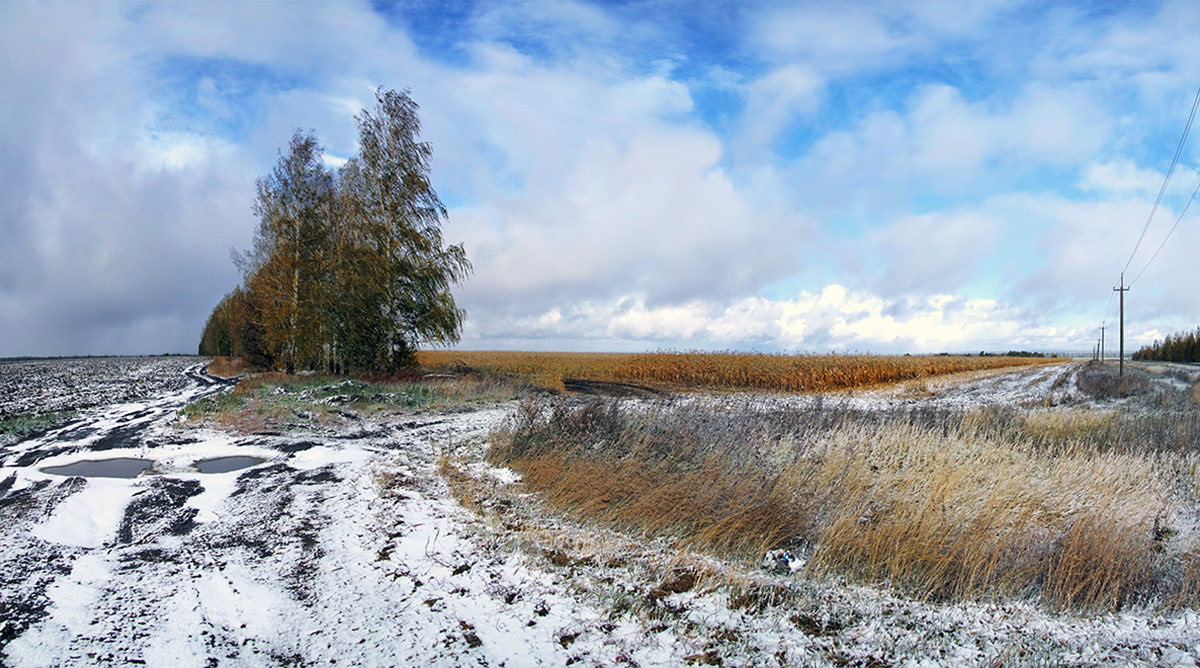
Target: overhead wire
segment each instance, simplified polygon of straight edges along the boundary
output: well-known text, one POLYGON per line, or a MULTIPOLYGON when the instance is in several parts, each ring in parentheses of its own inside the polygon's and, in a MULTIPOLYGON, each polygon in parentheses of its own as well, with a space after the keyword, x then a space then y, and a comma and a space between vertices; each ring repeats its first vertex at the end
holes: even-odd
MULTIPOLYGON (((1165 246, 1193 201, 1200 192, 1199 183, 1172 228, 1146 264, 1128 285, 1124 285, 1124 275, 1128 270, 1142 243, 1165 194, 1178 163, 1195 118, 1197 110, 1200 106, 1200 87, 1198 87, 1188 118, 1172 159, 1154 203, 1135 245, 1121 273, 1120 290, 1128 289, 1146 270, 1165 246)), ((1105 327, 1111 315, 1118 288, 1114 285, 1101 327, 1105 327)))
POLYGON ((1197 91, 1188 119, 1172 160, 1154 204, 1126 265, 1121 271, 1122 275, 1127 271, 1142 242, 1167 189, 1170 180, 1176 167, 1195 117, 1197 109, 1200 104, 1200 86, 1197 91))
POLYGON ((1129 286, 1133 285, 1149 267, 1157 256, 1165 246, 1168 241, 1175 230, 1179 225, 1190 206, 1200 192, 1200 183, 1198 183, 1191 196, 1172 227, 1162 242, 1139 273, 1129 282, 1129 286))

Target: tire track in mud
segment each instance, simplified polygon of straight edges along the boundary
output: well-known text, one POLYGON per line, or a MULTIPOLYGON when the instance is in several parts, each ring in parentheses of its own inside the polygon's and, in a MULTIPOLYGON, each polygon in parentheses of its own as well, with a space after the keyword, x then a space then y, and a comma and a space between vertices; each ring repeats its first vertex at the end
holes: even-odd
MULTIPOLYGON (((9 643, 44 618, 52 602, 48 591, 52 584, 72 571, 72 565, 86 550, 41 539, 33 534, 33 528, 44 522, 69 498, 87 488, 90 482, 80 477, 70 477, 62 480, 42 479, 23 486, 17 484, 18 476, 15 471, 0 481, 0 655, 9 643)), ((117 405, 92 410, 89 414, 25 440, 0 449, 0 465, 6 468, 30 468, 48 457, 80 451, 103 450, 139 442, 142 435, 191 400, 225 389, 229 383, 207 375, 197 363, 186 369, 183 389, 129 405, 117 405)), ((167 479, 152 481, 149 494, 130 504, 128 522, 122 524, 121 535, 132 537, 139 509, 161 505, 159 487, 170 486, 167 479)), ((79 378, 70 384, 86 391, 86 378, 79 378)), ((167 528, 177 530, 182 526, 178 521, 167 528)))
MULTIPOLYGON (((316 661, 310 640, 297 630, 328 614, 328 538, 323 536, 339 518, 330 513, 329 500, 346 495, 344 471, 353 470, 359 481, 365 473, 356 466, 379 453, 418 445, 429 451, 433 439, 452 436, 463 428, 461 415, 361 425, 347 434, 260 436, 232 440, 230 446, 278 452, 276 460, 227 477, 216 517, 199 518, 194 502, 218 476, 182 479, 168 473, 129 481, 114 531, 97 546, 74 547, 40 539, 33 534, 72 495, 95 487, 84 478, 24 480, 23 488, 14 472, 0 481, 0 665, 118 665, 143 662, 176 665, 309 665, 316 661), (333 452, 334 463, 320 463, 333 452)), ((107 407, 94 416, 19 445, 20 453, 0 452, 4 467, 30 467, 54 453, 91 451, 130 441, 144 445, 153 459, 159 442, 188 444, 193 435, 181 437, 159 428, 185 402, 222 389, 223 383, 202 383, 203 376, 186 392, 134 407, 107 407), (72 439, 64 443, 54 441, 55 435, 72 439)), ((316 656, 334 658, 329 652, 316 651, 316 656)))
POLYGON ((219 392, 235 384, 237 380, 227 380, 207 375, 202 364, 194 364, 182 372, 187 382, 182 389, 143 400, 90 409, 86 414, 17 443, 0 448, 0 466, 27 467, 49 457, 81 451, 102 451, 120 448, 136 448, 153 444, 146 436, 147 432, 191 401, 219 392))
MULTIPOLYGON (((152 480, 148 488, 126 507, 116 538, 90 555, 95 562, 86 567, 107 574, 87 610, 88 623, 74 625, 65 647, 53 624, 46 624, 19 648, 24 655, 61 653, 70 659, 62 664, 121 665, 133 662, 163 663, 190 656, 182 665, 219 665, 227 662, 272 665, 304 665, 301 655, 245 632, 246 623, 230 624, 206 609, 204 593, 221 580, 231 595, 238 596, 239 580, 255 582, 281 582, 300 605, 311 604, 311 585, 322 554, 319 533, 332 519, 322 508, 322 485, 341 480, 329 466, 305 472, 282 463, 248 471, 239 476, 228 513, 219 523, 195 524, 195 509, 187 506, 187 500, 201 492, 199 483, 163 477, 152 480), (178 630, 165 630, 164 625, 177 624, 181 617, 189 627, 181 646, 170 649, 156 645, 179 643, 178 630), (243 575, 230 579, 223 576, 231 566, 243 575)), ((85 580, 88 574, 58 571, 67 579, 85 580)), ((268 598, 261 614, 273 614, 268 598)))
POLYGON ((35 538, 30 533, 30 529, 50 515, 60 503, 87 485, 83 478, 69 478, 58 484, 45 481, 14 491, 10 491, 15 475, 6 480, 0 496, 0 527, 4 534, 0 563, 0 653, 5 645, 43 617, 50 601, 46 594, 47 587, 60 576, 70 572, 70 563, 79 551, 35 538))

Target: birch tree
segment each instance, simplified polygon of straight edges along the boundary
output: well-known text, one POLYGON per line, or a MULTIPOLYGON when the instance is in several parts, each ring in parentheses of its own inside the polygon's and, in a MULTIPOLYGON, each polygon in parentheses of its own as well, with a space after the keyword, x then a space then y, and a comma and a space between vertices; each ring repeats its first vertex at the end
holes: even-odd
POLYGON ((462 244, 445 246, 440 229, 448 214, 430 182, 432 147, 419 139, 420 125, 418 107, 407 92, 377 90, 374 111, 364 110, 357 118, 360 153, 342 169, 339 182, 347 227, 342 234, 350 242, 343 247, 344 274, 339 293, 348 309, 342 316, 348 364, 353 368, 366 366, 393 369, 410 364, 417 346, 428 343, 442 344, 457 343, 465 313, 457 307, 449 288, 468 277, 471 267, 462 244))
POLYGON ((282 155, 271 174, 258 180, 254 210, 260 221, 248 267, 250 271, 247 283, 254 283, 252 291, 262 317, 263 338, 277 365, 290 371, 318 366, 325 354, 330 326, 327 317, 330 285, 329 238, 335 200, 333 178, 322 162, 323 150, 314 135, 297 132, 293 136, 287 153, 282 155))
POLYGON ((419 109, 408 93, 379 89, 375 107, 356 116, 361 150, 335 175, 323 166, 323 150, 314 135, 296 132, 271 174, 259 179, 254 209, 259 221, 251 251, 233 254, 243 273, 244 289, 237 290, 218 306, 202 339, 201 350, 226 350, 220 327, 228 328, 233 354, 254 355, 255 361, 291 371, 308 368, 353 371, 393 370, 412 364, 417 346, 457 342, 465 315, 456 305, 450 290, 469 275, 471 268, 462 245, 445 245, 440 229, 448 214, 430 183, 432 148, 420 139, 419 109))

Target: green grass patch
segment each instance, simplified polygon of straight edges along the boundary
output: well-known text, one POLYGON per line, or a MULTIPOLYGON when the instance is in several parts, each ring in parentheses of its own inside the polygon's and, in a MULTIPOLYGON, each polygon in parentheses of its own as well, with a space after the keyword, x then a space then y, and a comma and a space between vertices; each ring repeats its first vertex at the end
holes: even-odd
POLYGON ((21 414, 0 419, 0 441, 17 442, 60 425, 77 415, 77 411, 70 410, 21 414))
POLYGON ((247 399, 247 395, 230 392, 221 392, 221 393, 202 398, 189 403, 179 413, 187 419, 198 419, 224 413, 235 413, 241 410, 247 399))
POLYGON ((299 424, 320 424, 353 417, 367 417, 392 411, 413 411, 430 410, 447 411, 468 410, 475 406, 492 405, 523 396, 529 388, 493 378, 441 378, 392 382, 323 375, 292 376, 276 373, 264 373, 247 377, 232 391, 197 400, 182 409, 181 414, 187 420, 209 420, 253 431, 299 424))

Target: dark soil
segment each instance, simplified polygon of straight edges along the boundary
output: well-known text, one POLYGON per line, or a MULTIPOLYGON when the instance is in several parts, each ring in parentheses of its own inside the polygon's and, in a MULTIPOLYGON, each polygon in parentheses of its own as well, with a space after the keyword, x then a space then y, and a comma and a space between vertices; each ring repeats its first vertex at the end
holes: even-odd
POLYGON ((652 398, 664 396, 666 392, 650 387, 633 384, 564 378, 563 383, 565 389, 569 392, 598 396, 617 397, 633 397, 652 398))

